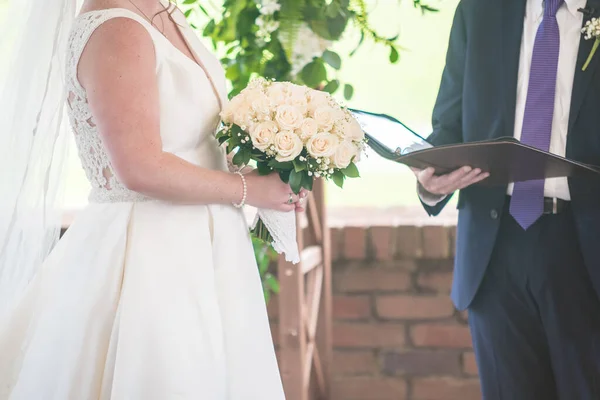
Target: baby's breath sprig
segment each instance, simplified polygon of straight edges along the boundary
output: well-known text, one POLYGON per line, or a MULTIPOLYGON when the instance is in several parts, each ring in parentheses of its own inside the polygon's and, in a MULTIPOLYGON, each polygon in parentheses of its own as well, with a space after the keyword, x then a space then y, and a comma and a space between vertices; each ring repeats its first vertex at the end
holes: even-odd
POLYGON ((585 40, 595 39, 592 49, 582 69, 584 71, 586 70, 590 63, 597 50, 600 45, 600 20, 597 18, 593 18, 587 21, 585 25, 582 29, 582 33, 585 40))

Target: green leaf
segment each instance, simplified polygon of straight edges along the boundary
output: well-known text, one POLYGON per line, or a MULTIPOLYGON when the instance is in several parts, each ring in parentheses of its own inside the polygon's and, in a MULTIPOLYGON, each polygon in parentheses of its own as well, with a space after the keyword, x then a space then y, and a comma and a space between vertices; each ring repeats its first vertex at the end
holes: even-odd
POLYGON ((350 178, 356 178, 360 177, 360 173, 356 165, 357 164, 351 163, 346 168, 342 170, 342 173, 346 176, 350 178))
POLYGON ((327 71, 323 63, 320 59, 316 59, 305 66, 301 72, 301 77, 305 84, 311 88, 315 88, 319 86, 323 81, 327 80, 327 71))
POLYGON ((227 68, 226 73, 226 78, 232 81, 238 79, 240 75, 240 71, 239 66, 238 64, 234 64, 227 68))
POLYGON ((327 26, 329 34, 329 38, 325 38, 327 39, 336 41, 339 40, 346 29, 348 22, 348 17, 340 13, 336 17, 327 19, 327 26))
POLYGON ((242 38, 246 39, 250 36, 254 36, 254 31, 256 27, 255 23, 257 18, 259 15, 259 11, 254 2, 251 2, 253 6, 249 7, 245 6, 246 1, 240 1, 244 6, 238 17, 236 28, 236 35, 238 39, 242 38))
POLYGON ((265 277, 265 281, 269 289, 275 293, 279 293, 280 289, 280 288, 279 284, 277 280, 273 275, 269 274, 268 273, 265 277))
POLYGON ((365 34, 364 31, 361 31, 361 36, 359 42, 356 46, 350 53, 350 57, 354 56, 355 52, 356 53, 363 43, 365 38, 365 34))
POLYGON ((245 154, 246 152, 244 148, 240 148, 234 156, 232 160, 233 164, 239 167, 244 166, 245 164, 246 155, 245 154))
POLYGON ((340 81, 336 79, 335 79, 331 81, 323 88, 323 91, 327 92, 331 94, 335 93, 339 88, 340 86, 340 81))
POLYGON ((197 0, 184 0, 183 3, 185 5, 193 4, 196 3, 197 0))
POLYGON ((305 171, 303 175, 302 186, 303 187, 308 190, 311 191, 313 190, 314 177, 308 175, 308 171, 305 171))
POLYGON ((263 275, 267 274, 270 263, 270 260, 267 252, 265 243, 261 239, 254 237, 252 240, 256 259, 260 274, 263 275))
MULTIPOLYGON (((308 21, 311 30, 319 36, 327 40, 334 41, 338 41, 346 29, 349 19, 350 13, 345 12, 335 4, 333 7, 337 7, 337 11, 335 8, 323 10, 323 6, 315 7, 313 10, 309 11, 308 21), (329 17, 325 14, 331 9, 329 17)), ((337 2, 330 2, 333 4, 337 2)))
POLYGON ((243 150, 243 165, 248 165, 251 159, 252 152, 250 147, 244 147, 243 150))
POLYGON ((264 275, 268 269, 269 263, 269 261, 264 252, 263 250, 262 252, 258 253, 259 252, 255 252, 255 257, 257 261, 257 266, 258 264, 260 275, 264 275))
POLYGON ((215 137, 216 139, 220 139, 221 137, 228 136, 228 135, 224 129, 222 130, 221 130, 217 133, 215 137))
POLYGON ((259 162, 264 162, 266 159, 266 155, 262 152, 259 150, 252 147, 251 150, 251 158, 256 161, 259 162))
POLYGON ((336 170, 332 175, 332 179, 333 181, 338 187, 343 188, 344 181, 345 177, 343 173, 339 170, 336 170))
POLYGON ((293 163, 294 169, 296 172, 300 172, 305 170, 307 169, 307 165, 306 162, 304 162, 300 161, 296 159, 292 161, 293 163))
POLYGON ((289 180, 289 184, 292 190, 295 194, 299 194, 302 187, 303 176, 302 172, 298 172, 294 169, 292 169, 290 173, 289 180))
POLYGON ((219 145, 221 145, 226 142, 229 138, 228 136, 222 136, 217 139, 219 143, 219 145))
POLYGON ((270 174, 272 171, 273 170, 269 167, 267 162, 260 162, 257 164, 257 168, 259 175, 263 175, 262 176, 270 174))
POLYGON ((292 162, 280 162, 275 159, 271 159, 268 164, 271 168, 283 171, 290 170, 294 168, 294 166, 292 162))
POLYGON ((203 31, 203 36, 210 36, 215 32, 216 24, 214 20, 210 20, 212 21, 208 22, 204 30, 203 31))
POLYGON ((399 55, 398 51, 394 46, 390 46, 390 54, 389 59, 392 64, 393 64, 397 63, 399 59, 399 55))
POLYGON ((325 50, 322 57, 325 62, 338 71, 341 67, 342 62, 341 58, 338 54, 334 52, 329 50, 325 50))
POLYGON ((344 89, 344 98, 347 100, 351 100, 353 96, 354 92, 354 90, 353 86, 349 84, 345 84, 344 89))
POLYGON ((241 145, 241 138, 235 130, 236 125, 235 127, 235 125, 231 127, 229 145, 233 149, 241 145))
POLYGON ((230 142, 227 143, 226 153, 229 154, 233 152, 234 151, 236 147, 231 145, 233 144, 230 142))
POLYGON ((284 183, 289 183, 290 176, 291 172, 291 170, 283 170, 278 172, 281 179, 284 183))
POLYGON ((330 18, 334 18, 335 17, 342 11, 340 5, 336 2, 332 2, 327 7, 326 6, 325 15, 330 18))
POLYGON ((246 135, 246 132, 242 130, 243 129, 239 126, 235 124, 233 124, 230 129, 230 136, 235 139, 241 141, 241 137, 245 135, 246 135), (238 136, 238 134, 241 134, 242 136, 238 136))
MULTIPOLYGON (((203 13, 204 14, 208 17, 209 15, 206 9, 202 5, 198 4, 197 5, 198 7, 203 13)), ((194 2, 198 0, 193 0, 194 2)), ((186 0, 189 1, 193 1, 191 0, 186 0)))
POLYGON ((184 14, 187 19, 191 14, 192 14, 193 10, 194 9, 189 9, 185 11, 184 14))

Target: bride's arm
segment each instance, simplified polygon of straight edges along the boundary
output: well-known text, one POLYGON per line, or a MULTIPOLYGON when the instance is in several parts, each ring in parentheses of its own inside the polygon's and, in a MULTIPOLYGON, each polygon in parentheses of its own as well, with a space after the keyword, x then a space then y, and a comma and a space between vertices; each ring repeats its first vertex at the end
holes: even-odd
MULTIPOLYGON (((115 171, 119 180, 130 189, 158 199, 194 204, 239 203, 243 195, 242 179, 236 174, 200 168, 172 154, 163 151, 160 134, 159 97, 156 75, 156 62, 154 45, 146 29, 135 21, 120 18, 108 21, 97 30, 89 41, 80 61, 78 75, 80 81, 86 90, 90 107, 115 171)), ((289 186, 277 181, 278 177, 262 177, 252 175, 247 177, 248 195, 248 204, 260 207, 290 210, 295 207, 285 204, 290 194, 289 186)))

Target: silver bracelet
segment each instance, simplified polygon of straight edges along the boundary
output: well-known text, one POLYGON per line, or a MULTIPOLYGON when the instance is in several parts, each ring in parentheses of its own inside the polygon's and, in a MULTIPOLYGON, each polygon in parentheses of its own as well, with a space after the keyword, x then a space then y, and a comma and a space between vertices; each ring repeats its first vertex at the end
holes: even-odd
POLYGON ((233 203, 234 207, 239 209, 244 207, 246 203, 247 197, 247 184, 245 176, 239 171, 236 171, 235 174, 239 175, 242 181, 243 185, 243 194, 241 202, 239 204, 233 203))

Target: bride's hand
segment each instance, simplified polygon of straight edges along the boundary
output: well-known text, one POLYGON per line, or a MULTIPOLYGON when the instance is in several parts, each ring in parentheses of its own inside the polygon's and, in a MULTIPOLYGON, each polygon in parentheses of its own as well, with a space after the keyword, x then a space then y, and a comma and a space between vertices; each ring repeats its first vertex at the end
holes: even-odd
POLYGON ((259 175, 257 171, 253 171, 245 175, 247 186, 247 204, 257 208, 270 209, 287 212, 292 211, 304 211, 303 204, 308 194, 306 190, 302 189, 299 195, 294 195, 288 183, 284 183, 280 178, 278 174, 274 173, 264 176, 259 175))

